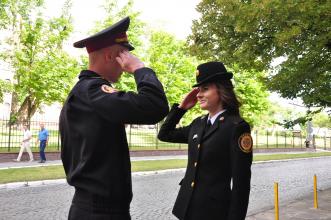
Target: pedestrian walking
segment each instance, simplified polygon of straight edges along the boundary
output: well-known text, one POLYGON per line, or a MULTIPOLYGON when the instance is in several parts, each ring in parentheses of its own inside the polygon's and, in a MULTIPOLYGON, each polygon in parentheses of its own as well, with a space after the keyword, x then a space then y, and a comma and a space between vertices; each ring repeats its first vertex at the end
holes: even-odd
POLYGON ((28 161, 32 162, 34 160, 32 152, 30 147, 30 143, 32 136, 32 135, 27 125, 23 125, 22 127, 23 133, 23 141, 22 139, 20 150, 17 159, 15 159, 13 160, 19 162, 21 159, 23 153, 25 149, 29 155, 30 160, 28 161))
POLYGON ((158 136, 161 141, 180 143, 188 143, 188 162, 186 172, 184 177, 180 182, 181 186, 173 209, 173 214, 178 218, 182 220, 213 220, 217 219, 228 220, 244 220, 246 215, 249 199, 252 156, 252 139, 250 133, 250 127, 246 121, 240 117, 239 110, 240 104, 234 92, 231 80, 233 74, 227 71, 224 65, 220 62, 207 62, 198 66, 196 76, 197 84, 193 86, 194 88, 182 101, 180 105, 175 104, 172 108, 160 130, 158 136), (197 118, 188 126, 176 128, 176 127, 183 115, 197 103, 198 101, 202 110, 208 110, 208 114, 197 118))
POLYGON ((168 103, 162 86, 153 70, 147 67, 135 56, 128 51, 135 49, 128 41, 126 32, 129 26, 130 18, 126 17, 108 28, 90 37, 74 43, 74 46, 79 48, 86 47, 89 57, 89 69, 81 71, 78 81, 69 94, 60 114, 61 156, 68 183, 76 188, 70 209, 68 219, 103 219, 130 220, 130 205, 132 198, 131 166, 125 128, 125 124, 154 124, 163 119, 168 112, 168 103), (112 83, 116 83, 124 71, 133 74, 137 87, 137 92, 131 92, 120 91, 114 88, 112 83))
POLYGON ((37 144, 39 141, 39 151, 40 159, 39 163, 45 163, 46 161, 45 149, 48 143, 49 135, 48 131, 45 127, 44 123, 42 121, 39 125, 40 127, 40 131, 39 129, 37 144))

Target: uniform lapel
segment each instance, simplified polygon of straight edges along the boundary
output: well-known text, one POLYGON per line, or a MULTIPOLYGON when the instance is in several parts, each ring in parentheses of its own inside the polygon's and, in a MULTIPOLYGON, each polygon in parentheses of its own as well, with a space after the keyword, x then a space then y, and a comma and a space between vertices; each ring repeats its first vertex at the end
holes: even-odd
POLYGON ((206 124, 208 119, 208 115, 206 116, 207 115, 201 117, 201 127, 200 125, 198 131, 197 129, 197 134, 198 138, 197 139, 197 143, 201 143, 205 127, 206 127, 206 124))
POLYGON ((216 119, 214 123, 210 128, 209 128, 203 136, 203 140, 210 136, 210 135, 216 131, 219 125, 219 123, 216 119))
MULTIPOLYGON (((218 116, 211 127, 206 132, 203 136, 203 140, 204 140, 210 136, 212 134, 218 129, 220 122, 221 124, 220 118, 222 118, 222 122, 223 122, 225 114, 225 112, 224 112, 218 116)), ((206 118, 205 124, 207 123, 207 119, 206 118)))

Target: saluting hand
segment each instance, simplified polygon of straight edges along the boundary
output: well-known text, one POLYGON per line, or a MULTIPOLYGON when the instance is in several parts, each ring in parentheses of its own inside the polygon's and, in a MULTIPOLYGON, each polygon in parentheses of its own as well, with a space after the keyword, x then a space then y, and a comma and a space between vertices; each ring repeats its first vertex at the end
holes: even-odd
POLYGON ((185 97, 182 101, 180 105, 179 104, 179 108, 181 108, 187 110, 192 108, 197 102, 197 95, 199 92, 199 88, 195 88, 191 90, 185 97))
POLYGON ((123 51, 119 53, 118 57, 116 57, 117 62, 118 62, 123 70, 124 71, 131 73, 134 73, 136 70, 141 68, 144 67, 144 63, 141 61, 135 56, 129 52, 127 51, 123 51))

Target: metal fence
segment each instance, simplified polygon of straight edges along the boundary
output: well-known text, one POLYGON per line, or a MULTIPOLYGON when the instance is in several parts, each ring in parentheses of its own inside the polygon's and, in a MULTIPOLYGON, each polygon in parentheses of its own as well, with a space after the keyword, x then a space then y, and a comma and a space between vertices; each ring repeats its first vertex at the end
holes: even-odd
MULTIPOLYGON (((159 128, 159 124, 154 125, 127 125, 126 127, 127 139, 131 150, 146 150, 187 149, 187 144, 180 144, 158 141, 157 136, 159 128)), ((305 140, 306 140, 305 134, 300 131, 293 131, 289 130, 269 132, 271 131, 252 130, 252 136, 255 149, 290 148, 305 148, 306 146, 305 140)), ((21 142, 23 138, 23 132, 20 125, 10 125, 9 120, 0 120, 0 152, 16 152, 19 150, 21 142)), ((49 138, 48 145, 46 149, 48 152, 60 150, 60 140, 58 128, 58 122, 43 122, 46 128, 49 132, 49 138)), ((327 149, 331 148, 331 137, 326 135, 324 136, 314 136, 312 145, 314 148, 327 149)), ((37 142, 38 133, 40 128, 39 125, 40 121, 30 121, 30 129, 33 137, 31 142, 32 150, 36 152, 38 151, 39 146, 37 142)))
MULTIPOLYGON (((14 152, 19 150, 23 137, 22 123, 18 123, 13 125, 9 124, 9 120, 0 120, 0 152, 14 152)), ((58 128, 58 122, 46 122, 42 121, 49 133, 49 139, 47 149, 47 151, 58 151, 60 148, 60 138, 58 128)), ((40 129, 39 125, 41 121, 30 121, 30 130, 32 134, 31 146, 32 151, 39 151, 38 134, 40 129)))

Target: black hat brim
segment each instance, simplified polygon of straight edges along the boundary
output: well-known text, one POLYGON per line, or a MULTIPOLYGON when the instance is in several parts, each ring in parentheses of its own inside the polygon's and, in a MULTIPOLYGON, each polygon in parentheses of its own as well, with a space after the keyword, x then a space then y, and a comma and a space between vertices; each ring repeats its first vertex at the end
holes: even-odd
POLYGON ((135 49, 131 44, 127 43, 121 43, 120 45, 124 46, 124 47, 128 48, 129 51, 131 51, 135 49))
POLYGON ((233 75, 233 73, 231 72, 228 72, 224 73, 218 73, 209 77, 208 77, 204 79, 198 83, 192 86, 193 87, 198 87, 202 85, 203 84, 209 83, 212 82, 218 82, 224 80, 228 80, 232 79, 233 75))

